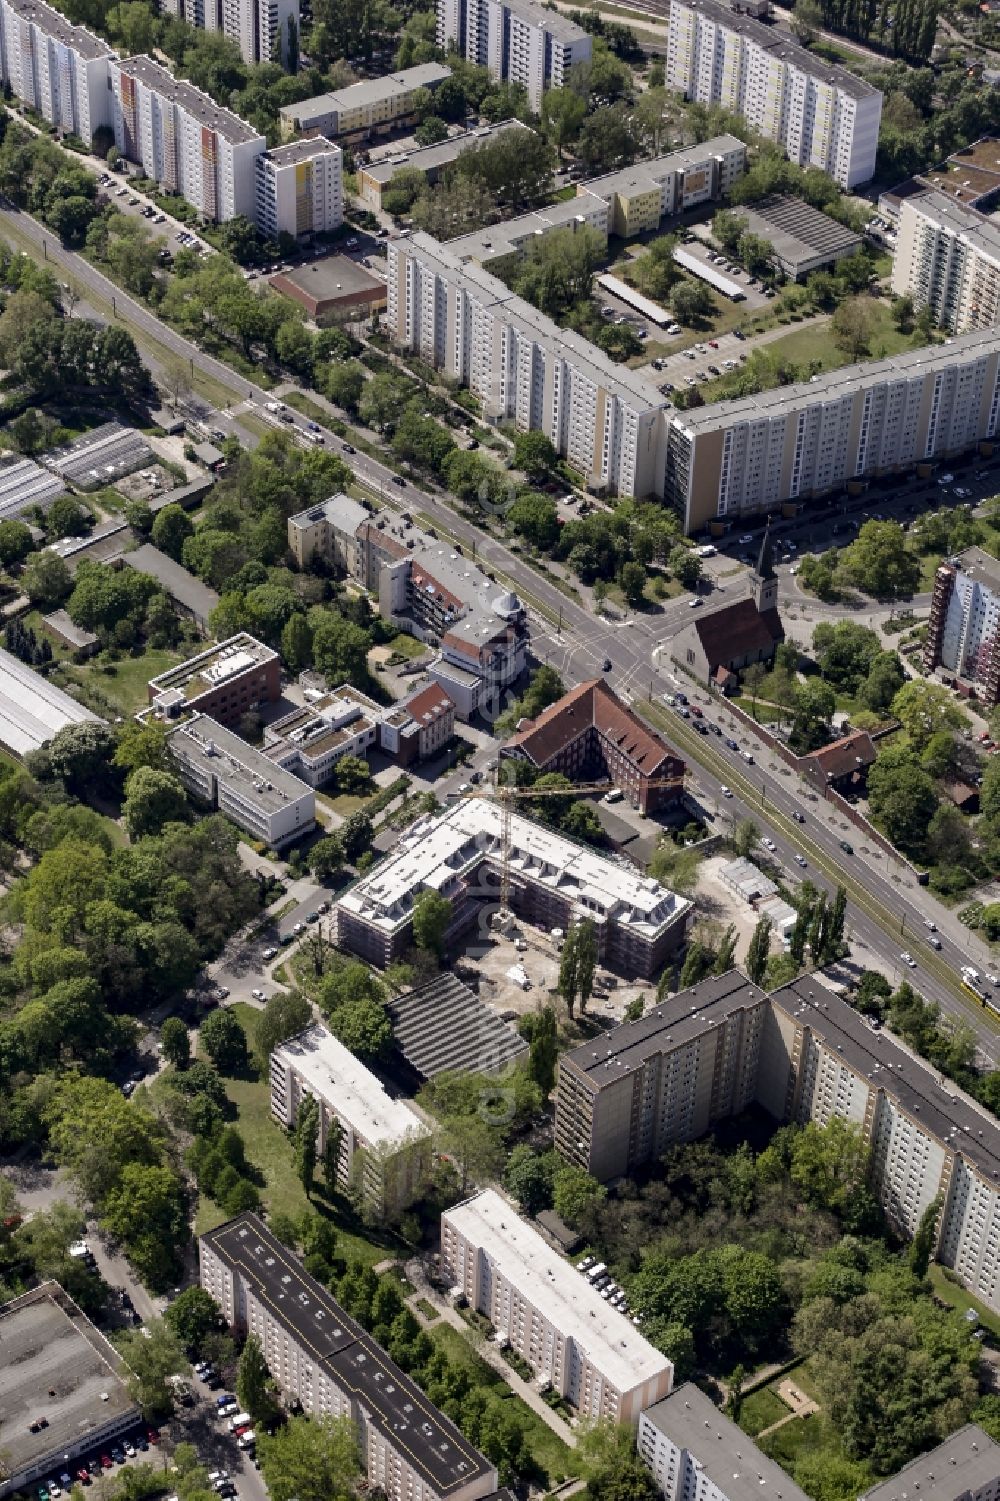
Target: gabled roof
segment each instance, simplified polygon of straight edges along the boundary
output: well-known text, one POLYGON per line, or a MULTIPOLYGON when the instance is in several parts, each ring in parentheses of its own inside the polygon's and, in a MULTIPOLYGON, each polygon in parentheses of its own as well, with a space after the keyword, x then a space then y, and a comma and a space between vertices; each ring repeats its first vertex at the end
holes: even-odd
POLYGON ((595 729, 600 736, 610 742, 643 775, 653 775, 665 762, 676 758, 676 754, 621 701, 603 679, 597 678, 581 684, 545 710, 506 743, 505 752, 520 751, 536 766, 543 767, 590 729, 595 729))
POLYGON ((694 627, 707 659, 710 673, 747 653, 757 653, 771 650, 784 639, 784 631, 777 609, 759 612, 752 599, 743 599, 699 618, 694 627))
POLYGON ((810 754, 809 759, 815 763, 829 780, 836 780, 872 765, 876 758, 875 747, 867 731, 856 731, 810 754))

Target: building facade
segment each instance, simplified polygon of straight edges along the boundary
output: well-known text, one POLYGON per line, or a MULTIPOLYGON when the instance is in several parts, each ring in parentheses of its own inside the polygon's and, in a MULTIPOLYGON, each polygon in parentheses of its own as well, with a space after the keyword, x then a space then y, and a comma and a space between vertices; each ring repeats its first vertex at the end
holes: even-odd
POLYGON ((78 135, 89 149, 95 130, 111 123, 111 107, 108 89, 108 66, 115 53, 107 44, 84 27, 74 25, 44 0, 0 0, 0 80, 15 96, 60 129, 78 135))
POLYGON ((610 210, 608 232, 627 239, 645 231, 656 229, 663 218, 729 195, 732 186, 746 171, 746 145, 736 137, 724 135, 577 185, 577 197, 596 196, 606 201, 610 210))
POLYGON ((495 79, 525 86, 532 111, 539 114, 544 89, 563 87, 574 64, 590 60, 592 47, 590 34, 557 11, 550 11, 533 0, 437 0, 437 42, 443 48, 453 45, 468 61, 487 67, 495 79))
POLYGON ((343 223, 342 150, 332 142, 317 139, 293 142, 260 155, 257 159, 256 204, 256 222, 262 233, 272 239, 283 233, 296 237, 333 231, 343 223))
POLYGON ((808 1501, 805 1495, 775 1463, 693 1383, 686 1383, 653 1407, 643 1412, 638 1422, 637 1451, 650 1470, 665 1501, 759 1501, 760 1496, 786 1501, 808 1501))
POLYGON ((846 190, 868 181, 874 176, 882 102, 880 92, 842 68, 826 64, 782 33, 713 0, 671 0, 667 22, 666 85, 706 105, 717 104, 744 118, 758 133, 779 144, 792 161, 803 167, 818 167, 846 190))
POLYGON ((329 137, 341 137, 351 141, 382 135, 398 126, 418 119, 415 111, 419 96, 418 91, 433 90, 452 74, 449 67, 433 62, 418 65, 378 79, 370 79, 281 108, 279 114, 282 139, 289 139, 298 132, 329 137))
POLYGON ((200 1280, 237 1334, 258 1336, 271 1375, 285 1399, 298 1401, 307 1414, 350 1417, 356 1429, 364 1471, 371 1489, 382 1491, 389 1501, 479 1501, 496 1493, 498 1473, 360 1326, 349 1317, 323 1286, 306 1272, 300 1260, 275 1238, 256 1214, 244 1214, 199 1238, 200 1280))
POLYGON ((670 415, 667 425, 664 493, 690 533, 715 522, 775 509, 785 501, 806 500, 882 474, 911 471, 926 475, 934 464, 996 440, 1000 410, 1000 329, 958 335, 945 343, 818 375, 814 380, 670 415))
POLYGON ((255 223, 257 159, 265 149, 265 139, 231 111, 221 108, 206 94, 189 83, 174 79, 166 69, 145 55, 122 61, 113 58, 110 64, 114 134, 117 147, 127 160, 141 165, 145 174, 167 192, 180 194, 207 220, 220 223, 242 214, 255 223))
POLYGON ((992 219, 933 190, 902 200, 892 272, 892 291, 897 295, 910 294, 918 306, 931 309, 935 322, 959 334, 976 329, 996 329, 1000 323, 1000 228, 992 219))
POLYGON ((870 1150, 870 1183, 890 1223, 901 1235, 913 1236, 930 1204, 940 1200, 934 1256, 990 1307, 1000 1311, 1000 1124, 883 1032, 873 1033, 866 1020, 814 975, 806 975, 768 997, 735 970, 685 990, 637 1022, 620 1025, 604 1039, 570 1050, 560 1061, 554 1141, 562 1154, 607 1182, 656 1157, 673 1142, 696 1139, 714 1123, 756 1103, 778 1120, 825 1125, 835 1117, 856 1124, 870 1150))
POLYGON ((278 700, 281 693, 281 662, 278 653, 246 632, 240 632, 157 676, 147 684, 148 701, 159 717, 166 719, 177 717, 183 712, 202 714, 230 728, 238 729, 242 717, 278 700))
POLYGON ((221 32, 238 46, 244 61, 249 64, 278 61, 288 68, 298 56, 299 32, 299 0, 159 0, 160 13, 179 16, 200 29, 221 32))
POLYGON ((167 743, 179 779, 199 801, 227 815, 239 828, 277 849, 303 836, 315 827, 315 798, 312 789, 220 724, 198 713, 168 732, 167 743))
MULTIPOLYGON (((404 834, 391 856, 347 890, 335 905, 333 927, 336 944, 383 967, 399 957, 411 942, 414 903, 422 891, 431 888, 450 901, 453 913, 445 938, 451 945, 478 923, 487 929, 491 913, 499 908, 503 821, 501 806, 485 796, 460 800, 442 813, 423 817, 404 834)), ((510 814, 510 902, 513 913, 536 927, 567 930, 575 922, 588 917, 595 925, 599 957, 608 966, 625 974, 656 975, 668 955, 682 944, 693 905, 657 882, 576 844, 520 812, 510 814)))
POLYGON ((528 303, 510 293, 504 283, 423 233, 388 243, 387 321, 391 337, 473 391, 481 401, 486 420, 512 420, 520 430, 541 430, 592 486, 628 496, 663 494, 664 397, 646 379, 615 363, 574 331, 560 328, 528 303))
POLYGON ((977 547, 972 547, 941 565, 936 572, 923 660, 927 671, 942 668, 970 687, 982 702, 991 707, 1000 702, 1000 562, 977 547))
POLYGON ((441 1269, 443 1278, 495 1327, 500 1344, 506 1343, 532 1367, 540 1383, 546 1382, 586 1418, 636 1426, 641 1412, 670 1393, 673 1376, 672 1362, 648 1343, 624 1314, 614 1308, 495 1191, 489 1188, 441 1214, 441 1269))
POLYGON ((366 1205, 380 1217, 399 1210, 413 1197, 428 1150, 429 1131, 425 1123, 405 1101, 389 1096, 380 1080, 323 1025, 316 1024, 274 1049, 270 1063, 271 1112, 287 1130, 295 1126, 303 1097, 311 1095, 319 1106, 317 1153, 321 1161, 333 1133, 337 1139, 337 1177, 344 1189, 356 1184, 366 1205))
POLYGON ((599 780, 605 777, 643 813, 658 812, 676 803, 683 793, 685 763, 599 678, 579 685, 545 710, 534 721, 520 722, 516 733, 501 746, 501 758, 525 761, 541 773, 563 772, 575 783, 599 780))

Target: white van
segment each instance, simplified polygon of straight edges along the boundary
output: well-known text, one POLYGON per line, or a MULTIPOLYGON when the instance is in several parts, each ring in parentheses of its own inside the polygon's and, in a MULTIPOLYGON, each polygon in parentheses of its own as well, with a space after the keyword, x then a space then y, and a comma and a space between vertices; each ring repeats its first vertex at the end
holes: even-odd
POLYGON ((237 1443, 239 1448, 243 1450, 247 1450, 255 1445, 256 1438, 254 1430, 252 1428, 238 1437, 237 1443))

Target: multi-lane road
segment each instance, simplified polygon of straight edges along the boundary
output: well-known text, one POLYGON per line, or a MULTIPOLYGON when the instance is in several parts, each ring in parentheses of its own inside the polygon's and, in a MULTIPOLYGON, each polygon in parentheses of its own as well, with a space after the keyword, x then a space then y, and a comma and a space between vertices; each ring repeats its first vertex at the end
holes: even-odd
MULTIPOLYGON (((358 483, 394 506, 412 509, 415 519, 435 527, 441 539, 516 589, 533 613, 535 656, 554 665, 569 684, 605 672, 615 689, 647 710, 696 769, 693 778, 709 811, 720 818, 727 809, 749 814, 774 839, 790 874, 808 874, 821 886, 843 879, 851 899, 849 926, 854 938, 887 967, 907 972, 926 997, 937 1000, 945 1011, 971 1021, 990 1057, 996 1047, 997 1029, 959 990, 957 970, 971 958, 984 973, 990 968, 988 951, 898 865, 865 845, 862 836, 852 833, 853 857, 839 847, 846 835, 824 803, 812 803, 790 775, 761 751, 752 767, 717 736, 699 737, 685 721, 667 715, 662 695, 676 685, 666 644, 688 617, 689 599, 669 600, 657 616, 634 616, 617 624, 594 616, 575 591, 567 591, 440 498, 413 486, 397 487, 394 470, 363 452, 346 453, 335 439, 330 445, 349 465, 358 483), (940 954, 928 945, 928 918, 937 924, 942 944, 940 954), (898 957, 904 949, 914 953, 919 967, 911 973, 898 957), (733 799, 722 798, 723 783, 732 789, 733 799), (808 861, 804 870, 794 862, 795 853, 808 861), (805 814, 804 825, 792 820, 794 811, 805 814)), ((13 240, 44 248, 48 261, 93 304, 114 307, 114 315, 133 329, 154 372, 162 359, 187 359, 229 395, 208 420, 236 431, 245 442, 256 443, 269 395, 172 330, 83 259, 59 245, 49 231, 18 210, 0 209, 0 228, 9 228, 13 240), (255 424, 243 428, 240 416, 254 412, 255 424)), ((286 426, 308 442, 309 422, 290 409, 286 426)), ((735 598, 745 585, 736 579, 727 584, 727 599, 735 598)))

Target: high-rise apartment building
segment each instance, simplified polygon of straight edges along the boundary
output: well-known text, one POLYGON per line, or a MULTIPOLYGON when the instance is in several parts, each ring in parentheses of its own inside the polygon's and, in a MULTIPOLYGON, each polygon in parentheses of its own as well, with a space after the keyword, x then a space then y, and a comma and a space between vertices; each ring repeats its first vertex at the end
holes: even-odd
POLYGON ((343 222, 342 151, 338 146, 322 138, 293 142, 262 154, 257 158, 256 221, 261 233, 273 239, 283 232, 296 237, 335 230, 343 222))
POLYGON ((693 1383, 686 1383, 640 1416, 636 1449, 650 1470, 665 1501, 773 1501, 808 1501, 805 1495, 775 1463, 693 1383))
POLYGON ((823 169, 845 190, 870 180, 874 174, 882 103, 882 93, 840 67, 828 65, 780 32, 713 0, 671 0, 667 25, 666 85, 703 104, 717 104, 744 118, 758 133, 778 143, 795 164, 823 169))
POLYGON ((525 86, 532 111, 540 113, 543 90, 563 86, 573 65, 591 59, 591 35, 567 17, 544 7, 535 0, 437 0, 437 42, 442 48, 451 44, 469 61, 487 67, 495 79, 525 86))
POLYGON ((443 1278, 495 1327, 499 1342, 506 1343, 532 1367, 540 1383, 547 1383, 585 1418, 636 1425, 642 1412, 671 1392, 673 1364, 642 1337, 629 1318, 600 1297, 600 1293, 495 1191, 488 1188, 441 1214, 441 1270, 443 1278))
POLYGON ((297 53, 299 33, 299 0, 159 0, 161 13, 179 16, 200 29, 221 32, 239 47, 244 62, 251 64, 277 61, 287 66, 297 53))
POLYGON ((996 1501, 1000 1493, 1000 1446, 978 1425, 966 1424, 933 1449, 920 1455, 887 1480, 882 1481, 860 1497, 858 1501, 912 1501, 918 1494, 922 1501, 996 1501))
POLYGON ((199 1238, 200 1280, 238 1334, 258 1337, 272 1378, 285 1399, 297 1399, 307 1414, 350 1417, 356 1430, 363 1469, 371 1492, 381 1492, 390 1501, 480 1501, 497 1493, 497 1471, 340 1305, 254 1214, 246 1213, 199 1238))
POLYGON ((0 0, 0 80, 13 94, 55 126, 79 136, 89 149, 95 130, 111 123, 111 106, 108 88, 108 64, 114 53, 107 44, 84 27, 73 25, 59 12, 41 0, 0 0))
POLYGON ((685 532, 693 532, 713 521, 769 510, 788 500, 805 499, 840 489, 851 481, 934 464, 996 437, 1000 410, 1000 329, 963 334, 945 344, 910 350, 895 356, 824 373, 809 381, 670 415, 667 423, 665 494, 683 520, 685 532))
POLYGON ((973 687, 979 700, 991 708, 1000 702, 1000 562, 978 547, 972 547, 941 564, 936 573, 923 660, 926 671, 942 667, 973 687))
POLYGON ((865 1019, 814 975, 806 975, 768 997, 735 970, 683 991, 634 1023, 626 1023, 561 1057, 554 1140, 562 1154, 607 1182, 656 1157, 673 1142, 696 1139, 714 1123, 756 1102, 778 1120, 827 1124, 834 1116, 857 1124, 871 1150, 870 1182, 892 1226, 912 1237, 929 1205, 941 1198, 934 1255, 992 1309, 1000 1310, 1000 1124, 883 1032, 873 1033, 865 1019))
POLYGON ((892 274, 892 290, 896 295, 911 294, 919 307, 929 307, 937 323, 959 333, 975 329, 996 329, 1000 323, 1000 227, 991 219, 935 190, 902 200, 892 274))
POLYGON ((180 194, 208 220, 220 223, 240 215, 256 220, 256 159, 265 149, 265 139, 231 111, 218 106, 212 98, 186 81, 175 80, 166 69, 145 55, 122 61, 113 59, 110 64, 115 142, 125 158, 141 165, 146 175, 166 191, 180 194))
POLYGON ((389 1096, 380 1080, 322 1024, 316 1024, 275 1048, 270 1061, 271 1111, 285 1128, 294 1128, 303 1098, 310 1094, 318 1104, 317 1154, 321 1161, 332 1133, 337 1133, 337 1179, 344 1189, 356 1181, 363 1198, 378 1214, 401 1206, 411 1198, 427 1148, 429 1128, 406 1101, 389 1096))
POLYGON ((593 484, 627 497, 663 493, 663 396, 646 379, 615 363, 576 332, 561 328, 473 262, 466 263, 427 234, 388 243, 387 321, 392 338, 472 390, 480 399, 487 419, 511 419, 520 430, 543 430, 558 451, 593 484))

